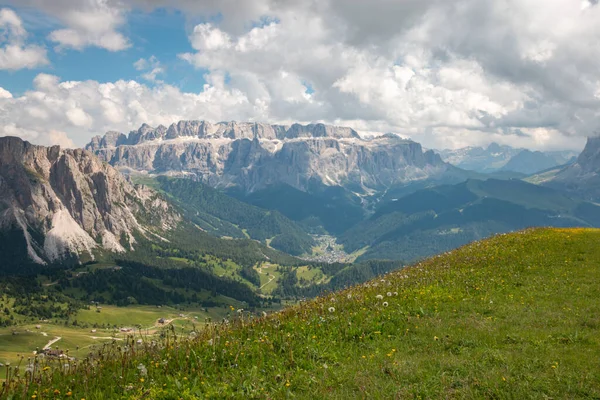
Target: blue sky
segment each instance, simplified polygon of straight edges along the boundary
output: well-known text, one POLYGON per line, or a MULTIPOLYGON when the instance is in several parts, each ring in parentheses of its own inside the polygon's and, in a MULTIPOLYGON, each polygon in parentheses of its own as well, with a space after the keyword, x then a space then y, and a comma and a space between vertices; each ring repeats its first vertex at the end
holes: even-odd
MULTIPOLYGON (((134 67, 134 63, 141 58, 156 57, 165 68, 165 74, 161 75, 161 80, 191 92, 201 91, 204 84, 203 74, 207 71, 197 69, 188 63, 178 58, 177 54, 193 51, 188 38, 190 23, 180 11, 176 10, 157 9, 149 13, 138 11, 129 14, 127 27, 123 30, 133 45, 126 51, 115 52, 96 47, 89 47, 82 50, 70 49, 63 49, 56 51, 49 51, 48 58, 51 64, 32 69, 22 69, 15 71, 0 71, 0 85, 17 96, 32 88, 34 77, 41 72, 57 75, 65 80, 93 80, 101 82, 113 82, 121 79, 128 80, 139 80, 141 73, 134 67)), ((45 17, 34 10, 13 8, 23 19, 24 25, 30 35, 29 41, 36 43, 47 43, 46 37, 58 25, 53 19, 45 17)))
POLYGON ((168 125, 183 119, 257 121, 273 123, 320 122, 351 127, 366 134, 392 132, 414 139, 429 148, 450 148, 497 143, 542 150, 582 149, 586 137, 600 133, 600 7, 594 0, 465 0, 450 2, 435 0, 315 0, 297 1, 265 0, 0 0, 0 135, 17 135, 37 143, 82 146, 93 136, 112 130, 127 132, 145 123, 168 125))

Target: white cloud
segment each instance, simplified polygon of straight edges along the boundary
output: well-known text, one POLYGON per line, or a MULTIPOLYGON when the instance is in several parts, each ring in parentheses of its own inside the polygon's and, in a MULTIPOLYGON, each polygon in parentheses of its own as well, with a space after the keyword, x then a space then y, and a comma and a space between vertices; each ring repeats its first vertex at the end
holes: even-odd
POLYGON ((157 76, 165 73, 165 69, 154 55, 147 59, 141 58, 133 64, 135 69, 139 71, 146 71, 140 76, 147 81, 159 83, 163 81, 157 80, 157 76))
POLYGON ((462 0, 458 2, 439 0, 372 1, 352 0, 293 1, 289 0, 204 0, 95 0, 69 1, 18 0, 35 6, 56 17, 65 27, 50 34, 60 47, 78 48, 97 46, 120 51, 131 44, 120 32, 127 22, 127 13, 134 8, 148 10, 163 7, 180 9, 193 20, 213 21, 196 24, 188 34, 193 51, 178 56, 203 73, 207 83, 201 93, 189 93, 163 83, 165 68, 156 58, 140 59, 134 65, 141 79, 152 83, 152 88, 134 81, 100 82, 60 82, 56 77, 39 75, 33 89, 17 99, 1 99, 0 122, 19 122, 25 129, 45 131, 49 121, 80 145, 92 135, 109 129, 130 130, 142 123, 169 123, 179 119, 204 118, 214 120, 259 120, 271 122, 316 121, 349 125, 364 131, 393 131, 422 142, 428 147, 454 147, 469 144, 485 144, 494 141, 542 149, 581 146, 583 136, 595 133, 600 123, 600 47, 600 8, 597 1, 553 0, 462 0), (10 108, 16 117, 26 112, 29 118, 19 119, 3 115, 10 108))
POLYGON ((13 97, 11 92, 1 87, 0 88, 0 98, 5 99, 9 99, 13 97))
POLYGON ((181 92, 178 88, 169 85, 161 84, 151 87, 132 81, 119 81, 112 83, 101 83, 94 81, 62 81, 53 75, 41 74, 35 78, 34 90, 29 91, 18 97, 0 97, 0 135, 18 135, 36 143, 46 144, 59 143, 59 137, 51 131, 64 132, 66 136, 61 139, 63 146, 67 137, 80 147, 86 144, 93 135, 101 134, 109 130, 126 131, 136 129, 143 123, 168 125, 182 119, 206 119, 214 121, 223 120, 225 116, 239 120, 268 120, 268 115, 262 114, 261 103, 252 103, 241 91, 225 87, 222 80, 213 80, 212 84, 206 84, 203 92, 198 94, 181 92))
POLYGON ((109 0, 54 0, 50 1, 44 0, 7 0, 16 7, 31 7, 44 12, 60 22, 64 27, 50 32, 48 39, 56 44, 57 50, 70 49, 81 50, 89 46, 99 47, 111 51, 120 51, 128 48, 132 45, 127 38, 119 31, 126 23, 126 14, 130 7, 124 2, 109 0))
POLYGON ((19 17, 13 10, 6 8, 1 8, 0 13, 0 70, 17 70, 25 68, 31 69, 40 66, 48 64, 45 48, 37 45, 30 44, 26 44, 27 33, 23 26, 22 21, 19 17))
POLYGON ((58 145, 64 148, 74 148, 76 147, 73 141, 68 137, 66 133, 61 131, 51 130, 48 134, 46 139, 49 145, 58 145))

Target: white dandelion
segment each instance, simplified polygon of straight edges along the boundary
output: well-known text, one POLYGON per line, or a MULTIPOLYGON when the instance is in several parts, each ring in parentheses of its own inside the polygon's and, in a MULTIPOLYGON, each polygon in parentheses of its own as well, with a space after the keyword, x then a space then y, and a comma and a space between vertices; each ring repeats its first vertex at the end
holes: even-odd
POLYGON ((335 312, 335 308, 334 307, 330 307, 329 306, 328 311, 331 313, 335 312))
POLYGON ((140 376, 144 376, 143 377, 147 376, 147 368, 141 363, 140 363, 137 368, 139 370, 140 376))
POLYGON ((387 306, 389 305, 387 301, 385 303, 384 301, 382 305, 385 307, 389 307, 387 306))
POLYGON ((381 300, 383 299, 383 295, 378 295, 377 294, 376 299, 381 300))

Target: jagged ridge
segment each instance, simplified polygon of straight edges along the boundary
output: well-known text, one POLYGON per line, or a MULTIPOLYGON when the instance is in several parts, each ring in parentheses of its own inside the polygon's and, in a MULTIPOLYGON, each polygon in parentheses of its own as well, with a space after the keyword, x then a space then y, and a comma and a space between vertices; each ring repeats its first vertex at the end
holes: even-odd
POLYGON ((169 209, 168 204, 147 188, 133 186, 116 170, 87 151, 63 149, 57 146, 50 147, 36 146, 15 137, 0 138, 0 231, 21 231, 25 241, 29 258, 37 263, 42 264, 71 258, 77 260, 84 254, 92 258, 95 250, 123 252, 134 247, 136 232, 146 236, 154 229, 163 231, 175 226, 180 217, 169 209), (154 226, 138 222, 137 214, 147 210, 160 214, 160 221, 154 226))
POLYGON ((191 174, 208 185, 221 187, 238 186, 249 192, 277 183, 284 183, 306 191, 312 183, 350 187, 354 190, 367 192, 371 190, 384 188, 394 184, 423 179, 444 173, 448 167, 439 156, 431 151, 423 152, 420 144, 389 134, 370 140, 363 139, 353 129, 319 124, 285 126, 254 123, 223 122, 215 124, 204 121, 181 121, 167 128, 163 126, 153 128, 145 124, 127 136, 117 132, 109 132, 103 137, 96 136, 85 148, 97 154, 100 158, 121 169, 155 173, 180 175, 191 174))

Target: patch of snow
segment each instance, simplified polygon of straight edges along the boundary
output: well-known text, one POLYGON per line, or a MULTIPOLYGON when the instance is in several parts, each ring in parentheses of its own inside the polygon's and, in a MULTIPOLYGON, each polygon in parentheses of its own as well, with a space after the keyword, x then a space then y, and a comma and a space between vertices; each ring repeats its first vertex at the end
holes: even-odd
POLYGON ((96 243, 85 230, 82 229, 79 225, 72 217, 66 209, 63 208, 54 214, 52 221, 52 227, 46 235, 44 243, 44 250, 47 255, 52 261, 57 260, 70 253, 80 254, 87 251, 93 259, 92 249, 96 247, 96 243))

